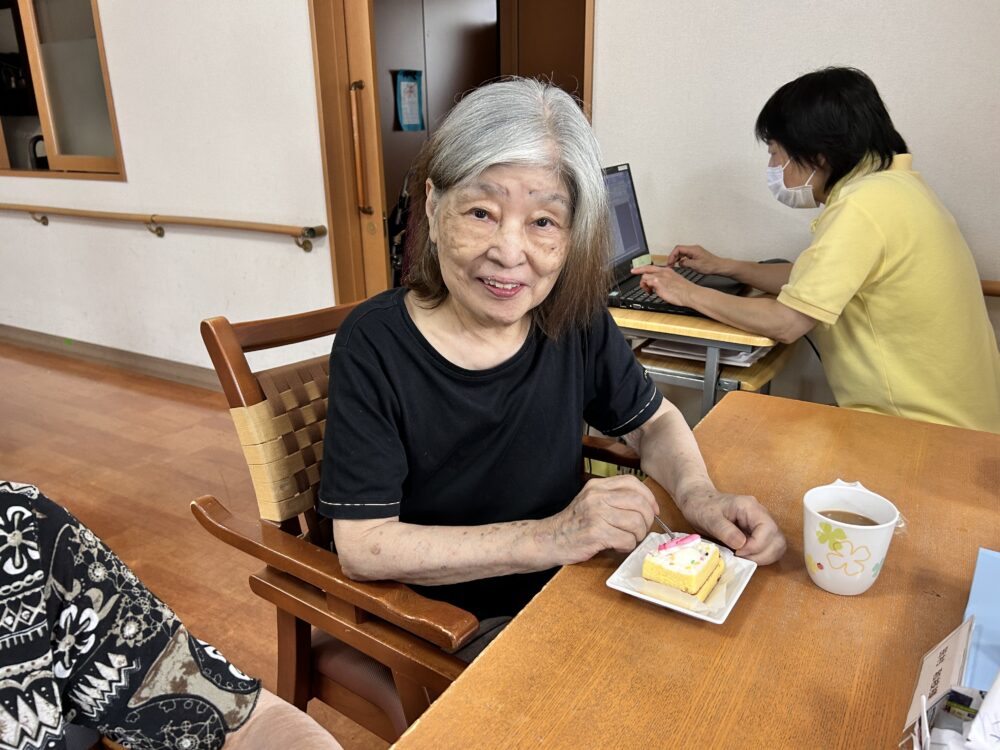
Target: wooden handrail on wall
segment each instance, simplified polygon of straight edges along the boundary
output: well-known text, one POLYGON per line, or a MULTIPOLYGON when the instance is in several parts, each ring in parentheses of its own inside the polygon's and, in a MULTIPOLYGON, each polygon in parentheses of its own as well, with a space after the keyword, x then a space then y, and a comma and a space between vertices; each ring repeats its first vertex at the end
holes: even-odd
POLYGON ((13 204, 0 204, 0 210, 25 212, 42 225, 48 226, 48 215, 59 215, 80 218, 141 223, 151 232, 162 238, 165 233, 164 224, 168 224, 242 230, 287 235, 293 237, 297 246, 307 252, 312 250, 312 239, 325 236, 328 229, 322 225, 304 227, 289 225, 194 217, 170 216, 154 214, 122 213, 53 207, 13 204))

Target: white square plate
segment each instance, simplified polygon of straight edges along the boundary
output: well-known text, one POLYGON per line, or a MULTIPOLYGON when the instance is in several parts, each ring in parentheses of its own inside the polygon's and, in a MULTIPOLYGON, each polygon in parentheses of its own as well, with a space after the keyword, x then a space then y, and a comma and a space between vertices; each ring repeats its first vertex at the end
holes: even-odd
POLYGON ((719 546, 726 568, 718 584, 703 604, 694 597, 667 586, 643 579, 641 575, 643 557, 671 537, 665 534, 650 533, 646 538, 622 563, 606 582, 609 587, 652 603, 692 617, 716 624, 723 623, 742 593, 757 566, 755 562, 738 557, 725 547, 719 546))

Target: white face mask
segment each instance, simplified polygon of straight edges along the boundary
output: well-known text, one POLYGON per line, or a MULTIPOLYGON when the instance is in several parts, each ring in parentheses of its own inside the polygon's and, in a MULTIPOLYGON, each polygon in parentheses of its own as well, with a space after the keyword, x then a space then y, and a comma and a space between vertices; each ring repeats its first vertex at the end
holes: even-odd
POLYGON ((814 169, 804 185, 793 188, 786 188, 784 181, 784 170, 790 160, 782 166, 776 167, 767 167, 766 171, 768 188, 774 197, 784 205, 794 208, 817 208, 813 189, 810 183, 815 173, 814 169))

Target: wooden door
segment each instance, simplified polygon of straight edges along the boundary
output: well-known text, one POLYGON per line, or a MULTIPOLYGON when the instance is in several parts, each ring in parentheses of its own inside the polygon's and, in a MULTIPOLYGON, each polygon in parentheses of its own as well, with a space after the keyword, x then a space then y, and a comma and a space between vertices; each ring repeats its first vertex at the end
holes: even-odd
POLYGON ((500 28, 500 62, 501 74, 548 78, 556 85, 582 100, 585 113, 590 116, 593 74, 594 0, 498 0, 498 13, 500 28))
POLYGON ((367 298, 389 287, 390 280, 385 222, 386 215, 377 85, 375 74, 372 13, 371 0, 311 0, 310 4, 321 140, 330 227, 330 247, 336 303, 342 304, 367 298))

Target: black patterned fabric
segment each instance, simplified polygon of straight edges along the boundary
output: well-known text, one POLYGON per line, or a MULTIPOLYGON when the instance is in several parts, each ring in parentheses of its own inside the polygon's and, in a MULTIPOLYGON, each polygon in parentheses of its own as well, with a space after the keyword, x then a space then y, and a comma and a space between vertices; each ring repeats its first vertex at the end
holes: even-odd
POLYGON ((171 610, 144 586, 124 563, 79 521, 32 486, 0 481, 0 750, 63 749, 65 725, 69 722, 94 728, 124 746, 138 750, 204 750, 222 747, 226 734, 240 727, 252 712, 260 690, 260 682, 240 672, 213 647, 191 636, 171 610))

